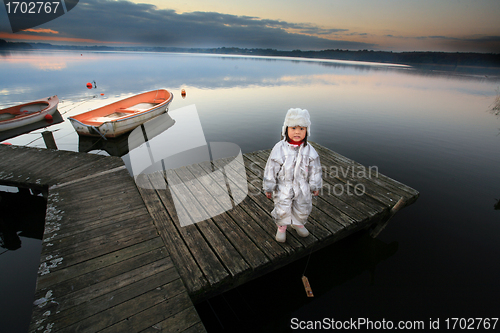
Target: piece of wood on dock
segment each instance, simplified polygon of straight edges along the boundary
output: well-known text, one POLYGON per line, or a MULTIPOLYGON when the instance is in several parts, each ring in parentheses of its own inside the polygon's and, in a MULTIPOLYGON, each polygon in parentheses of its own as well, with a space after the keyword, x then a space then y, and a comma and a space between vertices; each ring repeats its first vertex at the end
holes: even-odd
POLYGON ((323 169, 323 188, 308 220, 308 229, 312 234, 305 238, 298 237, 294 231, 287 232, 286 244, 275 242, 276 227, 270 215, 274 203, 265 196, 261 189, 263 172, 270 150, 259 151, 242 155, 238 158, 231 158, 196 164, 140 176, 136 179, 136 183, 150 213, 189 293, 195 303, 230 289, 292 262, 314 251, 331 244, 357 231, 367 229, 375 236, 381 231, 396 211, 414 202, 420 196, 417 191, 379 173, 377 169, 363 166, 316 143, 311 143, 319 153, 323 169))
POLYGON ((175 266, 134 183, 120 158, 62 151, 0 145, 0 184, 40 189, 48 193, 46 220, 30 332, 205 332, 204 328, 175 266))

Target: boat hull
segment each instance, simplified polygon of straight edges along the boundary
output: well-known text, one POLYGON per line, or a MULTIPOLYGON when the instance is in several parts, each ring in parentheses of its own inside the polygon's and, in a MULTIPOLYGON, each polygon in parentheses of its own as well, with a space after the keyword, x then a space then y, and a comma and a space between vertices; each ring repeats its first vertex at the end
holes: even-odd
POLYGON ((155 91, 145 93, 134 96, 85 113, 77 116, 68 118, 79 135, 112 138, 120 136, 132 130, 143 123, 163 113, 168 111, 168 107, 173 98, 172 94, 165 90, 157 90, 160 91, 165 91, 168 97, 161 102, 154 105, 148 99, 155 91), (134 110, 133 107, 142 107, 142 110, 134 110))
POLYGON ((5 131, 31 124, 44 119, 48 115, 53 115, 57 109, 59 101, 57 95, 56 95, 31 102, 0 110, 0 131, 5 131))

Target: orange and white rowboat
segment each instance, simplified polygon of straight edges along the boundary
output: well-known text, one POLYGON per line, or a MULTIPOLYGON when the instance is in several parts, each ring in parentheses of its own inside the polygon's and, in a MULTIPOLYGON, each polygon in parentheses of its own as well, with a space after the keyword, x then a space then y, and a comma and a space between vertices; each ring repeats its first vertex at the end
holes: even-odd
POLYGON ((0 131, 4 131, 27 125, 44 119, 48 115, 53 115, 57 109, 59 101, 57 95, 15 106, 0 110, 0 131))
POLYGON ((165 89, 160 89, 139 94, 87 112, 68 118, 78 134, 91 136, 116 137, 128 132, 150 119, 167 111, 169 105, 173 98, 172 93, 165 89))

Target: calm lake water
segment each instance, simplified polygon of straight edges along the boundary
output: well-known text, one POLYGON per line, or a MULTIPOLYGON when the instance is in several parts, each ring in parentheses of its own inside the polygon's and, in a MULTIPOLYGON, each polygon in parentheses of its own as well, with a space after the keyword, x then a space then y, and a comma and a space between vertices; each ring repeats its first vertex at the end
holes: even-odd
MULTIPOLYGON (((491 111, 500 85, 500 78, 489 75, 463 75, 447 72, 417 70, 411 67, 349 62, 179 54, 70 52, 0 53, 0 103, 1 107, 57 94, 61 100, 59 109, 63 119, 132 94, 165 87, 176 94, 169 110, 195 104, 207 142, 232 142, 239 146, 243 153, 270 148, 277 142, 286 111, 293 106, 310 110, 312 123, 310 139, 365 165, 376 166, 380 172, 418 190, 421 196, 416 203, 399 212, 376 240, 358 234, 312 255, 306 272, 316 297, 307 299, 300 278, 306 266, 306 258, 201 304, 197 308, 209 332, 231 331, 274 332, 289 331, 297 321, 332 319, 341 320, 364 318, 373 321, 423 321, 428 329, 431 321, 439 320, 441 329, 445 328, 447 318, 500 317, 500 266, 497 261, 500 256, 500 171, 500 116, 491 111), (94 81, 98 88, 88 90, 85 83, 94 81), (181 89, 186 89, 186 99, 180 96, 181 89)), ((1 304, 0 325, 14 332, 26 332, 33 300, 24 291, 35 286, 13 287, 12 280, 1 279, 0 291, 20 288, 16 302, 3 299, 1 304)), ((59 149, 78 151, 78 137, 68 120, 50 127, 59 149)), ((45 147, 40 130, 3 141, 18 145, 45 147)), ((0 270, 3 277, 22 268, 14 266, 16 251, 8 251, 0 255, 0 270)), ((21 238, 24 246, 34 248, 35 260, 22 266, 36 276, 40 245, 29 238, 21 238)), ((93 153, 107 154, 96 149, 93 153)))

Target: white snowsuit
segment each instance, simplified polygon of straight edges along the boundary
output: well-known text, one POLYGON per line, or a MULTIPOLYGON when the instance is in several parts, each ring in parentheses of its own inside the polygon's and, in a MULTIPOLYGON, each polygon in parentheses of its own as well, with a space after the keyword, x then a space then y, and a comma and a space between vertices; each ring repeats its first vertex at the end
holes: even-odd
POLYGON ((264 192, 272 192, 275 206, 271 214, 275 221, 279 225, 286 225, 293 224, 304 225, 312 209, 312 192, 321 189, 322 185, 322 171, 318 153, 309 143, 305 148, 303 143, 299 146, 293 145, 283 140, 274 145, 269 157, 264 171, 263 188, 264 192))

